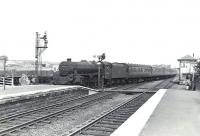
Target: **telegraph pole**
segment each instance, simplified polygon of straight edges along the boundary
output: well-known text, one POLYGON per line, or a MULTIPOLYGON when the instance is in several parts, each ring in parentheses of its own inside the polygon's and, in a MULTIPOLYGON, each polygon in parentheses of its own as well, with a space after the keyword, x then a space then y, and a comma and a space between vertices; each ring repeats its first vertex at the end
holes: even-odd
POLYGON ((6 56, 0 56, 0 60, 3 60, 3 68, 4 72, 2 73, 4 73, 3 82, 3 87, 5 91, 6 82, 5 84, 6 72, 6 62, 8 59, 8 57, 6 56))
POLYGON ((47 37, 47 33, 45 32, 43 36, 39 36, 41 35, 37 32, 36 33, 36 37, 35 52, 35 59, 36 57, 35 64, 35 75, 38 82, 39 80, 39 69, 41 70, 42 59, 41 61, 42 56, 41 56, 44 51, 45 50, 49 47, 47 47, 48 42, 47 37), (41 46, 41 41, 43 41, 43 43, 41 46))

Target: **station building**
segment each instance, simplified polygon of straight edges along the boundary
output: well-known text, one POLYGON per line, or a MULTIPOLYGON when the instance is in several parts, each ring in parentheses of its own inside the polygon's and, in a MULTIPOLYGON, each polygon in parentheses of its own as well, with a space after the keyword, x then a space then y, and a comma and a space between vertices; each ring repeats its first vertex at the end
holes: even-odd
POLYGON ((193 57, 189 55, 185 55, 187 56, 183 56, 182 58, 178 59, 179 63, 179 81, 182 81, 186 79, 186 75, 191 74, 189 75, 193 75, 195 71, 194 70, 194 65, 195 65, 197 61, 198 60, 193 57))

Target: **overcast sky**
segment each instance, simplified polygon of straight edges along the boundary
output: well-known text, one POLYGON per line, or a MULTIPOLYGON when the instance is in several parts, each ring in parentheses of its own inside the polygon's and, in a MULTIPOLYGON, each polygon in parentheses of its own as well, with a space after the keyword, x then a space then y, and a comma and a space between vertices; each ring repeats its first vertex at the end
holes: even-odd
POLYGON ((34 60, 35 46, 35 32, 39 32, 43 34, 46 30, 48 34, 48 48, 43 54, 43 60, 58 62, 71 58, 76 61, 83 60, 94 60, 93 56, 105 52, 107 61, 116 62, 124 62, 144 64, 170 64, 174 66, 178 66, 177 59, 188 54, 192 55, 194 53, 198 58, 200 55, 200 0, 111 0, 5 0, 0 1, 0 55, 7 55, 10 60, 16 59, 25 60, 34 60))

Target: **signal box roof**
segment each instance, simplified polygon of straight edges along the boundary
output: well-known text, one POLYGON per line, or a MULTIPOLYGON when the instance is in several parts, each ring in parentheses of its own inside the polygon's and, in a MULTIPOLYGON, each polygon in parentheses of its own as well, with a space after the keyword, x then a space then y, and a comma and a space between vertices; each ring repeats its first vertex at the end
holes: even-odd
POLYGON ((194 62, 198 60, 193 57, 189 55, 187 55, 183 57, 177 60, 180 61, 189 61, 189 62, 193 61, 194 62))

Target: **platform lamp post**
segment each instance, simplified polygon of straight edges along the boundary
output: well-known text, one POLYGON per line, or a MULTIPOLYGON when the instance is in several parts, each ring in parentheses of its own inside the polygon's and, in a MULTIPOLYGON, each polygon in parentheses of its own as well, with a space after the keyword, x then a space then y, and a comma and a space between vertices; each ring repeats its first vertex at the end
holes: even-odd
POLYGON ((4 61, 3 62, 3 71, 4 75, 3 80, 3 87, 5 91, 5 85, 6 85, 5 81, 6 73, 6 62, 8 59, 8 57, 4 55, 5 56, 0 56, 0 60, 4 61))

